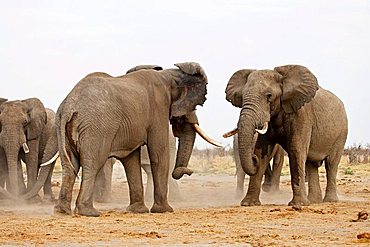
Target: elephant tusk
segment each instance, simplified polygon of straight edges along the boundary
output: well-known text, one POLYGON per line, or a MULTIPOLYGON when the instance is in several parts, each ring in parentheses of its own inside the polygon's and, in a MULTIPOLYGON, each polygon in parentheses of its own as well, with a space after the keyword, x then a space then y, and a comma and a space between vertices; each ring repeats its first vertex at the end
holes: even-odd
POLYGON ((221 147, 223 146, 219 143, 213 140, 204 133, 200 128, 198 124, 194 123, 193 125, 192 123, 192 126, 194 129, 204 140, 217 147, 221 147))
POLYGON ((29 153, 29 149, 27 143, 23 143, 23 145, 22 146, 25 153, 29 153))
POLYGON ((236 128, 228 132, 223 134, 222 136, 225 138, 228 138, 238 133, 238 128, 236 128))
POLYGON ((255 129, 256 132, 263 135, 266 134, 266 133, 268 129, 268 122, 265 122, 263 128, 261 130, 257 129, 255 129))
POLYGON ((57 152, 50 160, 46 162, 41 164, 40 167, 46 166, 54 162, 59 156, 59 152, 57 152))

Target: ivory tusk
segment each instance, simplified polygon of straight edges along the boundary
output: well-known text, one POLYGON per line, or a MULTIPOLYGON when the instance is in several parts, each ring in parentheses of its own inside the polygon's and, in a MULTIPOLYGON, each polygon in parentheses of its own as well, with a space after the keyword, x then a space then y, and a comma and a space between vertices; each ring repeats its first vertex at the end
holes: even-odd
POLYGON ((29 149, 27 143, 23 143, 23 145, 22 146, 25 153, 29 153, 29 149))
POLYGON ((265 122, 263 128, 264 129, 258 130, 260 129, 255 129, 256 132, 263 135, 264 133, 265 135, 268 129, 268 122, 265 122))
POLYGON ((230 137, 238 133, 238 128, 236 128, 228 132, 223 134, 223 137, 226 138, 230 137))
POLYGON ((50 164, 56 160, 59 156, 59 152, 57 152, 50 160, 46 162, 41 164, 40 167, 46 166, 50 164))
POLYGON ((223 146, 219 143, 213 140, 204 133, 200 128, 198 124, 195 123, 193 124, 192 125, 194 129, 204 140, 217 147, 221 147, 223 146))

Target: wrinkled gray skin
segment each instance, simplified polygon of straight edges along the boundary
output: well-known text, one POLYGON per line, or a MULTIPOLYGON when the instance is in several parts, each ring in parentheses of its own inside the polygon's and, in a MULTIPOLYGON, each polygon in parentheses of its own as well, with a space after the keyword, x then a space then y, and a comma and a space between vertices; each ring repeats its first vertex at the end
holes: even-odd
POLYGON ((55 162, 40 169, 39 165, 51 159, 57 153, 57 140, 55 124, 55 114, 52 110, 45 108, 40 100, 36 98, 29 99, 3 102, 0 106, 0 165, 1 169, 0 184, 3 189, 6 181, 6 188, 15 198, 20 196, 24 199, 29 199, 37 196, 40 189, 44 185, 44 199, 53 200, 54 198, 51 188, 51 177, 55 162), (27 176, 27 187, 24 182, 21 160, 26 164, 27 176), (29 149, 29 153, 25 153, 23 146, 25 142, 29 149))
MULTIPOLYGON (((284 161, 284 151, 280 145, 276 145, 271 155, 273 160, 272 167, 268 164, 264 173, 265 177, 262 186, 263 191, 268 192, 274 192, 279 191, 280 177, 284 161)), ((241 198, 244 194, 244 183, 246 174, 241 166, 240 161, 239 155, 238 140, 238 134, 233 135, 233 143, 234 157, 236 168, 237 183, 236 190, 236 197, 241 198)), ((256 180, 249 180, 248 188, 251 187, 256 187, 256 185, 252 184, 256 180)))
MULTIPOLYGON (((99 172, 96 178, 94 193, 94 200, 98 202, 110 202, 112 199, 112 193, 111 189, 112 181, 113 166, 116 160, 114 158, 110 158, 99 172)), ((141 147, 141 165, 146 174, 147 178, 147 183, 145 193, 145 201, 153 201, 154 186, 153 185, 153 179, 148 152, 146 146, 141 147)), ((168 199, 178 200, 181 198, 179 188, 176 180, 169 176, 168 181, 168 199)), ((170 130, 169 138, 170 160, 169 171, 172 171, 174 169, 176 156, 176 140, 171 131, 170 130)))
MULTIPOLYGON (((226 90, 226 99, 241 110, 238 125, 238 133, 239 153, 243 170, 255 180, 256 185, 261 184, 262 177, 275 144, 280 144, 288 154, 289 159, 293 197, 288 205, 307 205, 311 202, 315 203, 323 201, 320 187, 318 173, 318 167, 325 161, 327 183, 324 201, 329 202, 338 201, 336 185, 337 168, 342 154, 348 131, 347 118, 343 103, 335 95, 319 86, 316 78, 307 68, 297 65, 286 65, 270 70, 250 70, 246 69, 237 71, 229 80, 226 90), (265 122, 269 123, 269 129, 265 135, 259 135, 255 145, 253 143, 255 129, 261 129, 265 122), (307 197, 305 186, 305 162, 308 176, 309 189, 307 197)), ((260 185, 248 191, 241 203, 242 206, 255 205, 260 205, 259 197, 260 191, 260 185)))
POLYGON ((154 70, 160 66, 153 66, 154 69, 132 69, 128 74, 117 77, 113 77, 105 73, 93 73, 88 75, 79 82, 60 105, 56 118, 59 148, 63 171, 62 183, 58 201, 54 211, 71 215, 71 207, 72 191, 76 176, 76 172, 82 167, 82 181, 76 203, 75 213, 87 216, 99 216, 99 212, 93 207, 93 195, 95 179, 99 171, 108 159, 113 157, 121 161, 124 166, 129 185, 130 203, 127 209, 130 212, 144 213, 149 211, 144 202, 140 157, 141 146, 146 145, 148 149, 154 182, 154 202, 150 211, 159 213, 173 211, 167 200, 169 161, 169 152, 168 133, 170 120, 175 136, 179 138, 179 142, 175 168, 171 176, 178 179, 184 174, 192 174, 187 167, 194 144, 196 133, 192 125, 198 121, 194 110, 197 105, 202 105, 205 101, 207 78, 202 68, 196 63, 179 63, 176 69, 154 70))

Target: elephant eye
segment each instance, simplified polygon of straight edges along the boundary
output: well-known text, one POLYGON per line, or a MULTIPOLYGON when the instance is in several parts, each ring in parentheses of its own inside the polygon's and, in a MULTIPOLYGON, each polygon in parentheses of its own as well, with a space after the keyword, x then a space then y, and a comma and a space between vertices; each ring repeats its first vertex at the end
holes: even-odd
POLYGON ((267 93, 266 96, 267 101, 270 102, 272 101, 272 94, 271 93, 267 93))
POLYGON ((29 122, 27 121, 29 120, 25 119, 23 121, 23 126, 27 126, 29 122))

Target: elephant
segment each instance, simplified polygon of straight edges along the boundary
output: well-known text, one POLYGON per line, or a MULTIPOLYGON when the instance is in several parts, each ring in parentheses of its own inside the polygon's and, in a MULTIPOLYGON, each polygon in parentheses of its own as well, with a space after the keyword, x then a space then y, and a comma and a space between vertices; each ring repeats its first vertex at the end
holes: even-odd
MULTIPOLYGON (((269 165, 267 165, 264 175, 265 177, 264 182, 262 185, 262 189, 266 192, 274 192, 279 191, 280 177, 284 161, 284 151, 280 145, 276 145, 271 155, 273 159, 272 167, 269 165)), ((244 195, 244 185, 245 173, 241 166, 240 162, 238 146, 238 136, 236 133, 233 137, 233 145, 234 157, 236 168, 237 183, 236 190, 236 197, 238 198, 244 195)), ((249 187, 255 185, 249 183, 249 187)), ((250 183, 254 180, 249 180, 250 183)))
POLYGON ((246 195, 241 202, 241 206, 260 205, 259 196, 262 177, 275 145, 279 143, 288 154, 291 177, 291 185, 293 192, 293 198, 288 204, 294 206, 309 205, 309 203, 330 202, 338 201, 336 182, 337 171, 348 133, 348 123, 344 105, 337 96, 319 86, 317 79, 309 69, 301 65, 285 65, 277 67, 272 70, 259 70, 245 69, 239 70, 232 75, 226 87, 226 99, 234 106, 241 108, 237 129, 240 159, 243 170, 255 181, 255 187, 249 187, 246 195), (318 168, 325 160, 325 165, 327 182, 325 196, 323 200, 319 181, 318 168), (305 187, 305 169, 308 177, 308 196, 305 187))
MULTIPOLYGON (((159 66, 139 66, 129 70, 127 74, 116 77, 100 72, 91 73, 81 80, 77 84, 62 102, 57 110, 56 119, 59 151, 63 172, 61 187, 57 203, 54 208, 55 213, 71 214, 72 191, 78 170, 82 166, 82 173, 81 184, 76 202, 75 214, 87 216, 99 216, 100 212, 94 208, 93 201, 94 184, 97 174, 109 158, 115 158, 123 163, 128 182, 130 202, 127 211, 135 213, 145 213, 149 212, 144 202, 140 157, 141 146, 146 145, 148 149, 153 177, 154 185, 154 201, 150 211, 154 213, 172 212, 173 208, 169 204, 167 198, 169 163, 169 145, 168 140, 169 122, 171 123, 174 134, 178 139, 178 148, 175 167, 172 173, 172 178, 179 179, 185 174, 191 175, 192 171, 187 166, 193 149, 196 133, 207 139, 199 127, 195 109, 197 105, 203 105, 206 99, 207 76, 199 64, 194 62, 176 63, 177 68, 163 69, 159 66)), ((215 144, 213 140, 208 139, 211 143, 215 144)))
MULTIPOLYGON (((96 178, 94 192, 94 200, 98 202, 108 202, 112 200, 111 189, 112 180, 113 166, 117 160, 114 158, 110 158, 99 172, 96 178)), ((147 177, 147 183, 145 193, 145 199, 152 201, 153 199, 153 178, 151 170, 149 157, 148 155, 148 151, 146 147, 142 147, 141 152, 141 164, 142 168, 145 172, 147 177)), ((168 179, 168 197, 171 199, 177 200, 181 198, 179 188, 176 180, 169 176, 168 179)), ((170 129, 169 136, 169 140, 170 160, 169 171, 174 169, 176 154, 176 140, 172 133, 170 129)))
POLYGON ((54 196, 51 187, 51 178, 58 149, 57 144, 57 138, 55 122, 55 114, 52 110, 45 108, 42 102, 36 98, 30 98, 25 100, 5 101, 0 105, 0 161, 1 173, 0 184, 3 188, 6 182, 6 188, 13 196, 13 198, 25 198, 29 199, 37 195, 42 186, 44 191, 44 199, 50 200, 54 200, 54 196), (27 176, 27 187, 24 182, 21 160, 26 164, 27 176), (39 175, 40 166, 43 166, 43 176, 39 175), (41 185, 36 190, 36 183, 41 185))

